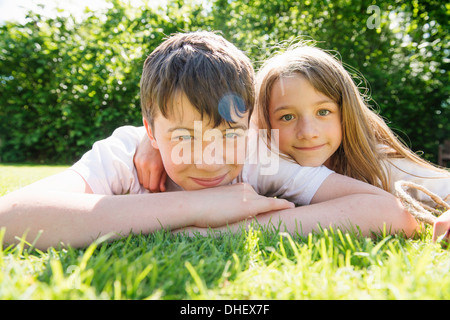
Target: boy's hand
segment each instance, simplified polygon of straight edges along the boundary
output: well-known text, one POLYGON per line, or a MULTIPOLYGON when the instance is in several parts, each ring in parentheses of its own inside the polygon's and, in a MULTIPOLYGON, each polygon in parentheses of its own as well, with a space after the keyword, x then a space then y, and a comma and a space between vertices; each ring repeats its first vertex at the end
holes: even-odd
POLYGON ((250 184, 243 183, 229 185, 199 190, 194 192, 198 192, 199 197, 198 208, 198 215, 193 226, 200 227, 218 227, 222 226, 254 217, 259 214, 279 210, 294 208, 294 204, 284 199, 270 198, 257 194, 250 184))
POLYGON ((448 210, 441 215, 437 218, 434 224, 433 231, 433 238, 432 236, 433 241, 437 241, 439 239, 440 241, 444 241, 448 243, 450 242, 450 210, 448 210), (442 239, 438 238, 442 237, 442 239))
POLYGON ((140 184, 142 185, 151 192, 162 192, 166 191, 165 185, 167 177, 159 150, 153 148, 147 135, 145 135, 137 149, 133 160, 136 168, 140 184))

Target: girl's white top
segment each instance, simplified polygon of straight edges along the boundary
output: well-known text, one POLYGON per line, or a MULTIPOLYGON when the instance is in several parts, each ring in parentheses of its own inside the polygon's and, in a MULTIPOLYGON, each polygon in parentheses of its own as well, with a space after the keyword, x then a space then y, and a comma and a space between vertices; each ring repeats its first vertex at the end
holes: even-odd
MULTIPOLYGON (((391 191, 394 192, 394 186, 395 182, 402 180, 413 182, 424 187, 444 200, 450 193, 450 172, 447 174, 420 165, 410 160, 403 158, 391 158, 385 162, 390 179, 391 187, 391 191)), ((416 199, 426 202, 431 201, 430 197, 424 193, 415 189, 412 189, 408 192, 416 199)))

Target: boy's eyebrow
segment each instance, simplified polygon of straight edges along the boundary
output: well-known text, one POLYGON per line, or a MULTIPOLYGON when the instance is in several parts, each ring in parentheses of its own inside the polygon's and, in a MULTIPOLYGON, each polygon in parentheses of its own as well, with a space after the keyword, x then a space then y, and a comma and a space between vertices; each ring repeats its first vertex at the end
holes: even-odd
POLYGON ((233 129, 238 129, 247 130, 248 128, 248 126, 244 124, 229 124, 229 127, 224 130, 233 129))
MULTIPOLYGON (((223 131, 233 129, 233 130, 238 129, 247 130, 248 128, 248 126, 243 124, 229 124, 229 127, 221 130, 223 131)), ((177 126, 166 130, 170 133, 173 132, 177 130, 181 130, 194 131, 194 128, 192 128, 181 126, 177 126)))
POLYGON ((178 126, 171 128, 166 131, 168 132, 172 132, 177 130, 181 130, 194 131, 194 129, 192 128, 185 127, 181 126, 178 126))

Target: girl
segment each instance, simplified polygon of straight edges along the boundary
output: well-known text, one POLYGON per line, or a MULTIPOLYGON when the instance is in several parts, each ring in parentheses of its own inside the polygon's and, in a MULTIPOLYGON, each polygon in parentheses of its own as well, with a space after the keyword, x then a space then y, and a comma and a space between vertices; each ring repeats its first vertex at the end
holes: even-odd
MULTIPOLYGON (((338 173, 361 180, 390 192, 394 192, 394 183, 399 180, 406 180, 418 183, 443 198, 450 194, 450 173, 423 160, 402 144, 385 123, 365 102, 358 88, 340 62, 323 50, 308 46, 300 46, 275 56, 267 61, 258 73, 257 80, 256 124, 259 128, 279 130, 280 151, 304 166, 315 166, 324 165, 338 173)), ((420 200, 426 200, 423 194, 415 196, 420 200)))
MULTIPOLYGON (((279 129, 279 150, 289 156, 302 166, 315 166, 324 165, 338 173, 358 179, 392 192, 396 181, 405 180, 419 184, 448 201, 450 194, 450 173, 431 164, 422 159, 401 143, 381 118, 369 108, 349 74, 340 62, 327 53, 317 48, 308 46, 301 46, 286 51, 268 60, 257 74, 257 89, 256 122, 259 128, 279 129)), ((436 220, 433 231, 433 240, 444 233, 446 240, 450 240, 450 210, 436 220)), ((430 199, 424 194, 411 192, 419 201, 426 202, 430 199)))
MULTIPOLYGON (((402 144, 381 118, 366 104, 363 96, 349 74, 338 60, 321 49, 309 46, 298 46, 290 49, 267 60, 258 73, 256 86, 257 102, 252 121, 259 129, 267 129, 269 136, 272 128, 279 131, 279 149, 283 156, 290 157, 302 166, 317 166, 324 165, 338 173, 366 182, 390 192, 394 192, 394 182, 401 180, 407 180, 421 185, 444 199, 450 195, 450 173, 423 160, 402 144)), ((141 183, 152 191, 164 191, 164 168, 145 168, 146 157, 158 155, 144 150, 148 149, 143 145, 142 156, 138 150, 135 161, 141 183)), ((450 228, 450 212, 438 218, 439 232, 444 232, 450 228)), ((427 202, 427 196, 417 192, 414 197, 421 201, 427 202)))

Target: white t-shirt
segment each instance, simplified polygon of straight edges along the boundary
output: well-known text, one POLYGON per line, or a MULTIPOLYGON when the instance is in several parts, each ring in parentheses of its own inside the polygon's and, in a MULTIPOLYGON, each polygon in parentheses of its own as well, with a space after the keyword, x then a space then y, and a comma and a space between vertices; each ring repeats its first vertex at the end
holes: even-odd
MULTIPOLYGON (((385 162, 390 179, 392 193, 395 190, 394 183, 401 180, 413 182, 424 187, 433 193, 444 199, 450 194, 450 173, 447 174, 433 170, 434 169, 424 167, 405 158, 391 158, 385 162)), ((414 189, 410 190, 410 194, 416 199, 427 202, 431 200, 429 196, 422 192, 414 189)))
MULTIPOLYGON (((247 158, 241 173, 232 183, 245 182, 250 184, 258 194, 286 199, 298 205, 308 205, 324 180, 333 172, 324 166, 318 167, 303 167, 294 162, 286 160, 273 153, 269 153, 266 145, 255 136, 250 134, 248 138, 248 145, 253 147, 249 147, 247 158), (269 154, 272 162, 258 158, 263 153, 269 154), (258 148, 254 147, 257 143, 258 148)), ((93 146, 71 169, 79 173, 89 185, 94 193, 107 195, 120 194, 139 194, 150 192, 140 185, 136 169, 133 160, 137 147, 146 133, 144 127, 125 126, 116 129, 110 137, 96 142, 93 146)), ((167 191, 176 191, 183 190, 168 177, 166 185, 167 191)))

